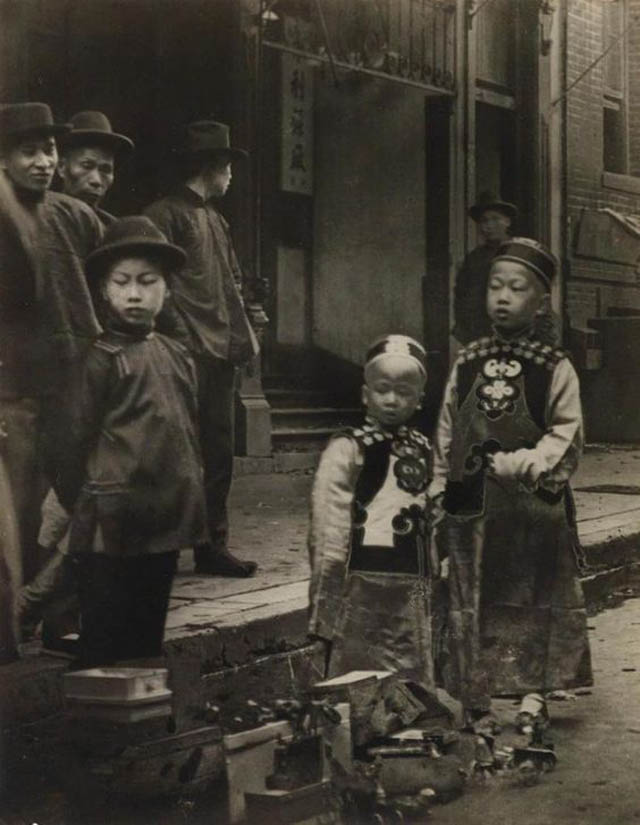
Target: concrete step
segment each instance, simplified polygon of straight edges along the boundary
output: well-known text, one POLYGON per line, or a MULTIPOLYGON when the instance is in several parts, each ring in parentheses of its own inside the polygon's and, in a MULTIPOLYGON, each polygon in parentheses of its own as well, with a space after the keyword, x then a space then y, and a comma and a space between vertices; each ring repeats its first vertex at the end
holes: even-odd
POLYGON ((360 410, 356 408, 340 408, 332 406, 304 407, 297 407, 272 408, 271 412, 272 424, 272 434, 278 435, 282 430, 301 429, 325 429, 334 430, 345 426, 357 424, 363 418, 360 410))
POLYGON ((337 431, 340 427, 319 427, 315 428, 305 427, 287 427, 272 430, 272 445, 274 452, 315 452, 322 449, 330 437, 337 431))
POLYGON ((273 389, 265 388, 265 395, 272 408, 278 409, 296 407, 308 407, 332 405, 336 399, 330 399, 327 393, 319 390, 302 387, 278 387, 273 389))

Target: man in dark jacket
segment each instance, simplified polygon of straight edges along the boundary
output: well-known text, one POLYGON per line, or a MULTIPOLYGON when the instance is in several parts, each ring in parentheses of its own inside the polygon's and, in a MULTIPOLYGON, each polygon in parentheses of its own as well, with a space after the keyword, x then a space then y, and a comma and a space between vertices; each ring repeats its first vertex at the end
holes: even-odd
MULTIPOLYGON (((8 426, 5 417, 18 400, 10 398, 9 387, 4 381, 0 386, 3 391, 0 395, 0 637, 0 665, 18 658, 18 632, 15 607, 17 593, 22 577, 22 563, 17 518, 9 476, 9 456, 19 457, 19 452, 9 440, 8 426)), ((12 314, 19 313, 20 306, 33 300, 35 285, 37 261, 34 238, 34 227, 29 215, 16 200, 11 186, 2 174, 0 178, 0 291, 0 325, 7 320, 10 331, 12 314)))
POLYGON ((124 135, 113 132, 110 121, 101 111, 81 111, 70 118, 71 131, 60 140, 60 156, 58 172, 63 182, 63 193, 81 200, 93 208, 105 227, 117 219, 99 206, 114 183, 116 163, 134 151, 134 142, 124 135))
POLYGON ((257 341, 245 311, 241 294, 242 275, 232 243, 228 225, 213 203, 224 195, 231 181, 231 161, 247 156, 245 151, 230 146, 228 125, 204 120, 189 124, 181 153, 184 164, 183 184, 174 192, 149 206, 146 213, 171 241, 187 252, 187 264, 174 276, 169 308, 172 318, 166 312, 164 328, 159 321, 159 329, 177 337, 193 356, 197 369, 200 440, 204 465, 207 514, 211 543, 194 548, 196 573, 245 577, 254 575, 257 565, 252 561, 239 560, 228 551, 227 499, 231 484, 233 457, 233 411, 235 370, 258 354, 257 341))
MULTIPOLYGON (((23 555, 23 573, 26 581, 34 574, 36 565, 35 550, 40 505, 37 446, 45 407, 64 397, 64 386, 73 365, 100 331, 83 271, 82 261, 101 241, 102 227, 95 213, 79 200, 49 190, 58 159, 56 137, 69 131, 68 124, 55 124, 49 107, 42 103, 20 103, 0 107, 0 167, 10 190, 33 223, 38 265, 32 273, 14 261, 2 266, 0 272, 0 416, 2 423, 4 460, 16 510, 23 555)), ((3 232, 0 236, 0 257, 6 258, 9 244, 3 232)))
POLYGON ((485 191, 479 195, 476 203, 470 207, 468 214, 476 224, 483 242, 466 255, 457 275, 454 296, 454 327, 452 334, 463 345, 473 340, 491 333, 491 322, 486 311, 486 300, 488 277, 492 260, 501 244, 505 242, 512 234, 512 225, 517 216, 517 209, 515 205, 504 200, 490 192, 485 191))

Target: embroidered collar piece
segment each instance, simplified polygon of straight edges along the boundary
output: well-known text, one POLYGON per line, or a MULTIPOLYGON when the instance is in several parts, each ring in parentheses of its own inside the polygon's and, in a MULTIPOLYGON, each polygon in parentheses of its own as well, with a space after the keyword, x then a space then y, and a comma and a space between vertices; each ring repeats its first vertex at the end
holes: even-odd
POLYGON ((458 358, 459 364, 490 356, 497 358, 504 357, 509 358, 518 357, 553 370, 559 361, 566 356, 564 351, 553 347, 527 335, 521 336, 514 339, 507 339, 495 334, 493 336, 483 337, 471 343, 460 351, 458 358))

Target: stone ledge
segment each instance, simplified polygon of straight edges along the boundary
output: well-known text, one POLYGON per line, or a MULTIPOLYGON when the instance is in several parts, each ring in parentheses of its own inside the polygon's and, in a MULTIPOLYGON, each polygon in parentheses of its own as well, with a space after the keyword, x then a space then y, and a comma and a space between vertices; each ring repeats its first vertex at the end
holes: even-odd
MULTIPOLYGON (((194 680, 200 679, 206 697, 214 701, 223 693, 235 693, 239 696, 254 694, 263 679, 267 692, 272 685, 281 691, 285 684, 304 682, 308 644, 306 581, 211 600, 208 606, 199 601, 191 610, 212 611, 210 616, 203 616, 203 626, 182 625, 168 629, 164 647, 173 666, 189 663, 194 680)), ((582 581, 588 605, 593 607, 601 605, 607 594, 627 586, 631 581, 640 579, 640 524, 625 515, 625 525, 608 524, 601 530, 597 520, 593 520, 594 530, 588 530, 584 538, 585 558, 590 565, 602 567, 586 574, 582 581)), ((8 727, 54 714, 63 708, 62 675, 67 667, 67 662, 43 655, 30 657, 3 667, 0 682, 0 705, 3 709, 3 725, 8 727)))

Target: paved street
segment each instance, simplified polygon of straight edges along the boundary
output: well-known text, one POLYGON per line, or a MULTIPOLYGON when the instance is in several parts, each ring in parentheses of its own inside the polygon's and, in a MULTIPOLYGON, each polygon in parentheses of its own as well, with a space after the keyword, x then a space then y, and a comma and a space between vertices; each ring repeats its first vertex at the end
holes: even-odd
MULTIPOLYGON (((479 788, 455 801, 434 811, 433 822, 443 825, 564 825, 630 825, 640 821, 640 790, 638 786, 638 764, 640 753, 640 599, 631 599, 616 608, 603 612, 589 621, 595 684, 591 695, 581 696, 572 701, 550 703, 553 737, 559 762, 555 771, 544 776, 539 784, 529 788, 509 786, 479 788)), ((508 701, 499 704, 499 715, 508 720, 515 712, 508 701)))

